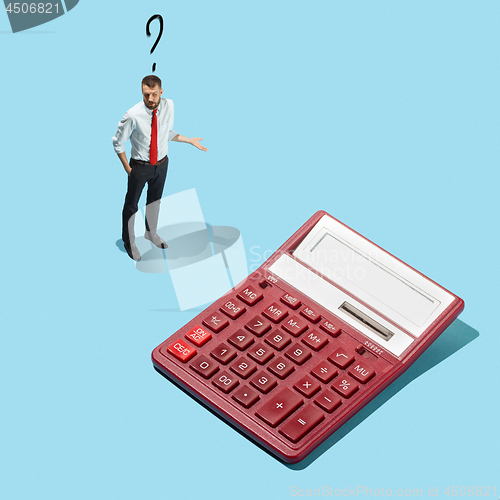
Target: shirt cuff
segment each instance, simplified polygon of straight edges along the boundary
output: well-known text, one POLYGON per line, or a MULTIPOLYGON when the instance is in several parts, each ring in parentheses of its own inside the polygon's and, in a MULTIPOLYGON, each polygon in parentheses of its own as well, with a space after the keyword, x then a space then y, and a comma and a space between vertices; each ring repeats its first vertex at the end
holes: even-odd
POLYGON ((175 131, 176 130, 171 129, 168 136, 168 141, 170 141, 177 135, 179 134, 175 131))

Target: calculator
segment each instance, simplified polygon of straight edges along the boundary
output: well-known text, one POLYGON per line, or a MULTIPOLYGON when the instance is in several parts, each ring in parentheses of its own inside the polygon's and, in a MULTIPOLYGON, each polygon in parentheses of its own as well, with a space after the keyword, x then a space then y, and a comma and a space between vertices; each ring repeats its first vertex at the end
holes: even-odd
POLYGON ((408 368, 453 321, 464 308, 464 301, 325 212, 321 211, 315 214, 251 275, 153 350, 152 361, 157 369, 242 432, 284 462, 295 463, 302 460, 408 368))

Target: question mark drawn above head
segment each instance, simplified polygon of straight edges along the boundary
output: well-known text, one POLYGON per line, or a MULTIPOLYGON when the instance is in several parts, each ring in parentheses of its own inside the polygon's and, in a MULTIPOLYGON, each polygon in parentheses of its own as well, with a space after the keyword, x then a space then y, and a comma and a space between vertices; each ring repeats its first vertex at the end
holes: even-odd
MULTIPOLYGON (((151 35, 150 28, 150 24, 156 19, 158 19, 160 24, 160 30, 157 38, 152 48, 151 49, 150 54, 152 54, 157 46, 162 35, 163 31, 163 19, 161 15, 157 14, 158 15, 154 15, 147 21, 146 28, 146 34, 149 38, 151 35)), ((152 70, 154 72, 156 68, 156 63, 153 63, 152 70)))

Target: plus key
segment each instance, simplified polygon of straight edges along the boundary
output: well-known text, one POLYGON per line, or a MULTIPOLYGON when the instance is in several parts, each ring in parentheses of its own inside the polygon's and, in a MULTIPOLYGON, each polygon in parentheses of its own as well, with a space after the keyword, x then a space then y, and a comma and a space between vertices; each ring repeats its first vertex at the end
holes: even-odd
POLYGON ((303 404, 303 399, 297 394, 285 388, 269 400, 256 414, 260 418, 266 422, 269 425, 274 428, 299 407, 303 404))

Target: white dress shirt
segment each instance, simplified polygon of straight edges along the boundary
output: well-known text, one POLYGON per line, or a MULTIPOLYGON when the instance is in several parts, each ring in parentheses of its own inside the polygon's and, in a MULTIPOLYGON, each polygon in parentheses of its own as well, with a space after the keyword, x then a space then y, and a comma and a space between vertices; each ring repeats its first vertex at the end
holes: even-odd
MULTIPOLYGON (((138 160, 149 162, 150 156, 151 131, 152 117, 153 113, 142 101, 137 104, 128 110, 118 125, 117 133, 112 139, 115 152, 120 153, 125 152, 124 144, 129 138, 131 143, 131 157, 138 160)), ((174 114, 174 109, 173 100, 162 98, 157 109, 157 122, 158 130, 157 137, 158 153, 157 157, 159 161, 168 154, 168 142, 178 134, 173 130, 174 114)))

